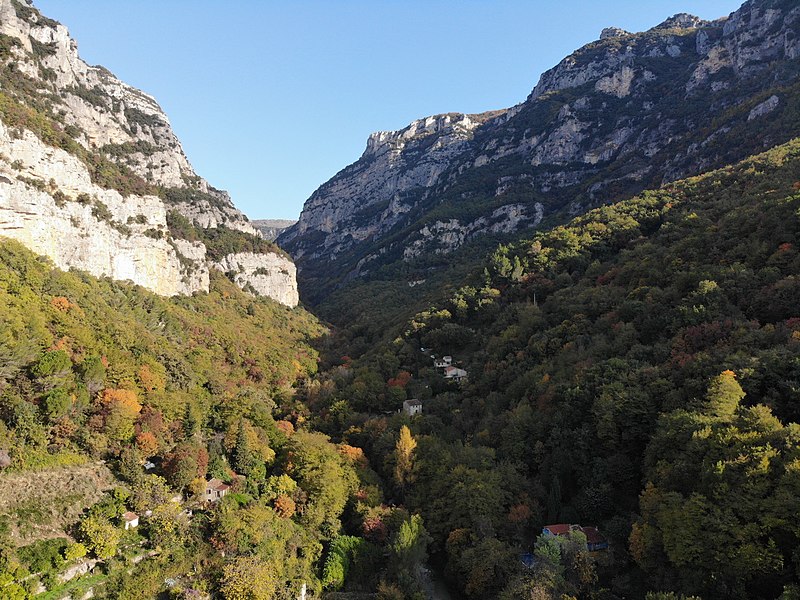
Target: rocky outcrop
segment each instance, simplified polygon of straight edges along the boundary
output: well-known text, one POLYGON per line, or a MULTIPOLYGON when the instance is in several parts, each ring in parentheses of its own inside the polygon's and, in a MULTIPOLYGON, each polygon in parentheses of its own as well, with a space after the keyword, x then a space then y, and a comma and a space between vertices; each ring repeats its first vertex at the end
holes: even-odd
POLYGON ((530 207, 520 204, 506 205, 493 211, 488 217, 481 217, 467 224, 463 224, 457 219, 451 219, 447 222, 437 221, 431 225, 427 225, 419 231, 415 240, 404 249, 404 258, 408 259, 418 257, 424 254, 448 254, 454 252, 470 239, 477 235, 490 233, 508 233, 516 230, 524 224, 531 227, 538 225, 543 218, 544 210, 542 204, 536 203, 529 212, 530 207))
POLYGON ((277 241, 297 259, 302 286, 312 302, 321 300, 332 288, 376 273, 393 262, 410 261, 421 272, 442 263, 437 258, 424 265, 425 254, 451 253, 483 233, 497 232, 490 226, 499 207, 518 206, 528 218, 516 219, 501 211, 502 230, 512 236, 515 231, 537 226, 543 218, 564 218, 659 185, 735 161, 800 134, 800 124, 793 116, 800 98, 800 4, 786 0, 750 0, 729 17, 710 22, 685 14, 675 15, 646 32, 633 33, 607 27, 599 39, 573 53, 543 75, 526 100, 513 108, 477 117, 451 114, 417 120, 404 130, 370 135, 364 155, 320 187, 306 203, 298 224, 283 233, 277 241))
POLYGON ((771 95, 768 99, 754 107, 750 112, 748 116, 748 122, 768 114, 777 108, 780 103, 779 97, 775 95, 771 95))
POLYGON ((225 273, 242 288, 257 295, 270 297, 281 303, 291 307, 298 306, 299 298, 296 280, 296 268, 293 262, 286 257, 275 254, 236 253, 225 256, 221 261, 213 263, 213 267, 225 273))
MULTIPOLYGON (((66 27, 41 15, 28 1, 0 0, 0 235, 17 239, 33 250, 49 257, 59 269, 78 268, 94 275, 132 281, 162 295, 188 294, 209 289, 209 260, 202 240, 204 230, 223 228, 244 238, 261 236, 225 193, 215 189, 194 172, 163 111, 152 97, 118 80, 107 69, 87 65, 80 57, 66 27), (169 226, 171 213, 184 217, 201 240, 190 242, 179 238, 187 232, 169 226)), ((270 290, 265 295, 292 299, 293 281, 284 290, 277 284, 248 287, 256 292, 270 290)), ((261 253, 265 268, 270 267, 278 255, 261 253)))
POLYGON ((613 38, 623 37, 627 36, 631 34, 625 30, 615 27, 607 27, 602 30, 599 39, 602 40, 613 38))
POLYGON ((281 243, 287 243, 310 232, 333 234, 320 239, 321 243, 311 246, 300 244, 292 246, 295 258, 309 255, 314 258, 338 254, 349 246, 343 239, 349 238, 357 242, 384 233, 393 227, 409 209, 404 199, 405 192, 431 187, 456 156, 466 149, 474 130, 493 115, 444 114, 414 121, 408 127, 396 132, 379 131, 369 136, 366 149, 359 160, 342 171, 318 189, 306 203, 298 223, 281 236, 281 243), (363 228, 364 216, 371 222, 368 228, 363 228))

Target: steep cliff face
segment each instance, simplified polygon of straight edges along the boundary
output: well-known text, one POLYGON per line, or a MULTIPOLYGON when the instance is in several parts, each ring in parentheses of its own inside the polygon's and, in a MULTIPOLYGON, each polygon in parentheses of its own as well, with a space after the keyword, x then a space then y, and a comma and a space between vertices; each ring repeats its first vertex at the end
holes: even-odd
POLYGON ((17 239, 36 252, 50 257, 58 268, 67 269, 73 267, 100 276, 131 280, 162 295, 190 294, 196 290, 208 290, 209 278, 204 246, 170 244, 166 222, 166 207, 157 197, 132 195, 124 197, 117 191, 104 189, 92 183, 86 168, 77 158, 64 151, 47 146, 30 131, 15 132, 0 122, 0 223, 0 235, 17 239))
POLYGON ((297 306, 299 298, 296 282, 296 268, 293 262, 284 256, 276 254, 260 254, 245 252, 226 255, 221 261, 213 264, 214 268, 230 275, 232 280, 243 289, 257 295, 270 297, 288 306, 297 306))
MULTIPOLYGON (((0 0, 0 235, 18 239, 33 250, 50 257, 59 268, 78 268, 94 274, 130 280, 163 295, 187 294, 208 289, 209 258, 202 232, 222 228, 248 247, 261 235, 234 206, 226 193, 215 189, 194 172, 164 113, 152 97, 121 82, 103 67, 91 67, 81 60, 66 27, 40 14, 31 3, 17 0, 0 0), (180 217, 190 222, 199 238, 187 241, 172 223, 180 217)), ((255 291, 295 285, 280 278, 271 286, 254 287, 255 291)), ((273 262, 273 253, 263 255, 267 263, 273 262)), ((276 295, 290 298, 290 288, 276 295)))
POLYGON ((369 137, 366 150, 359 160, 346 168, 320 187, 306 203, 298 223, 281 236, 282 243, 290 244, 298 258, 310 252, 311 257, 334 256, 354 243, 385 233, 401 220, 413 205, 405 201, 404 194, 410 190, 424 189, 434 185, 456 156, 466 149, 475 129, 491 117, 492 113, 481 115, 445 114, 417 120, 404 129, 396 132, 376 132, 369 137), (300 243, 292 245, 290 241, 310 235, 319 242, 310 245, 300 243))
POLYGON ((729 17, 708 23, 688 14, 677 15, 646 32, 633 34, 617 28, 604 29, 599 40, 585 46, 544 74, 525 102, 507 110, 481 116, 445 115, 419 120, 403 131, 371 135, 364 156, 318 189, 306 203, 299 222, 278 239, 297 259, 303 285, 315 302, 344 282, 375 276, 383 266, 406 263, 412 271, 431 268, 424 257, 452 252, 484 233, 509 233, 538 225, 544 218, 562 218, 667 182, 729 163, 800 134, 800 4, 787 0, 752 0, 729 17))

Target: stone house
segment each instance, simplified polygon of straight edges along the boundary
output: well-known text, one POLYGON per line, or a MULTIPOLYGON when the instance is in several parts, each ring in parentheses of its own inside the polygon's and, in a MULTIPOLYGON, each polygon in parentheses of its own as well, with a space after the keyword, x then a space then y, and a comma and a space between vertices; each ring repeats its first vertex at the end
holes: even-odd
POLYGON ((217 502, 228 493, 230 486, 217 478, 213 478, 206 482, 205 500, 211 502, 217 502))
POLYGON ((402 412, 409 416, 414 416, 422 413, 423 409, 423 403, 419 400, 414 399, 410 400, 404 400, 403 405, 402 412))

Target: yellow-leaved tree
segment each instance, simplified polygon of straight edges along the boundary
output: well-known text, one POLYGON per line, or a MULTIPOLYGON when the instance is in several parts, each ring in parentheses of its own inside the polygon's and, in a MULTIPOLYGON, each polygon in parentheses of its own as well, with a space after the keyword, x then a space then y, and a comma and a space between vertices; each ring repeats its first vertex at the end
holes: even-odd
POLYGON ((395 451, 396 464, 395 467, 395 480, 397 484, 401 489, 411 482, 413 466, 414 454, 417 444, 408 427, 404 425, 401 428, 395 451))

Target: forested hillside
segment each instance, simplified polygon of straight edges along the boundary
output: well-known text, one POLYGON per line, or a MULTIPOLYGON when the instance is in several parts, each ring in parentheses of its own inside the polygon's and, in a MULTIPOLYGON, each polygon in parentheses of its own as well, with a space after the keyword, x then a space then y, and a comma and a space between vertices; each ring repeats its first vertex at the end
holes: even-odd
POLYGON ((307 428, 292 407, 292 387, 297 379, 315 373, 317 355, 311 344, 326 331, 309 313, 245 294, 221 274, 213 274, 211 293, 165 300, 134 285, 58 270, 11 240, 0 240, 0 466, 0 597, 21 598, 46 591, 46 598, 80 597, 90 589, 99 598, 153 598, 171 588, 172 597, 197 598, 220 592, 228 599, 295 597, 304 583, 311 594, 320 589, 323 547, 340 534, 342 511, 358 485, 356 456, 328 442, 326 437, 307 428), (207 480, 227 494, 218 501, 208 501, 207 480), (141 521, 137 528, 126 525, 132 512, 141 521))
MULTIPOLYGON (((741 163, 598 209, 513 246, 499 248, 473 284, 458 289, 449 299, 417 315, 394 342, 357 360, 330 358, 330 369, 304 390, 307 409, 321 428, 346 444, 362 447, 396 502, 421 515, 431 538, 432 559, 466 598, 643 597, 646 592, 669 592, 715 598, 793 598, 799 592, 800 420, 800 141, 795 140, 741 163), (554 538, 540 535, 542 526, 555 523, 595 525, 610 544, 607 550, 587 552, 586 537, 554 538), (466 382, 452 383, 433 367, 431 355, 448 355, 469 374, 466 382), (422 400, 423 414, 412 418, 395 412, 410 397, 422 400)), ((372 520, 365 533, 380 527, 372 520)))

